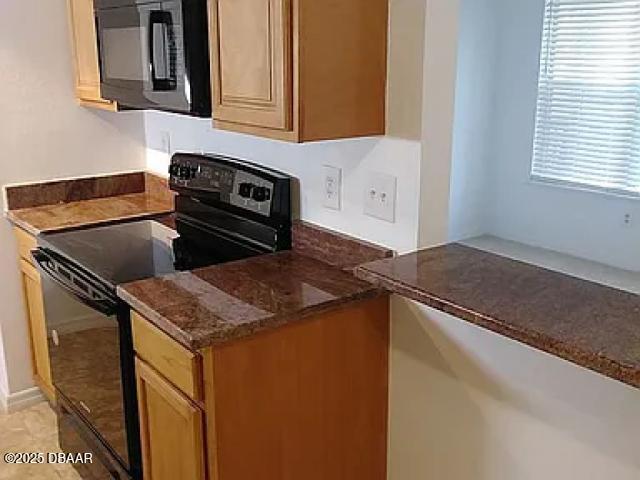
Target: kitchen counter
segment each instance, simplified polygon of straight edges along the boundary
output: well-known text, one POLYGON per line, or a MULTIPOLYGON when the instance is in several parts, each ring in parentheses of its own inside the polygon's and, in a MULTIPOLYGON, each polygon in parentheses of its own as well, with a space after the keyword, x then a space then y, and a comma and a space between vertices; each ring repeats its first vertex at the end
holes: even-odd
POLYGON ((640 295, 613 288, 460 244, 454 244, 428 249, 386 260, 375 261, 356 268, 356 276, 378 287, 427 305, 630 385, 640 388, 640 295))
POLYGON ((135 310, 181 344, 193 351, 245 337, 266 330, 282 326, 348 303, 381 295, 381 291, 367 282, 355 278, 352 272, 354 258, 369 261, 392 256, 393 251, 301 221, 295 221, 293 231, 293 250, 238 261, 131 283, 119 287, 117 294, 135 310))
POLYGON ((9 220, 34 236, 44 232, 78 228, 116 221, 156 216, 172 212, 174 208, 173 195, 167 186, 166 180, 144 172, 132 173, 101 177, 85 178, 6 187, 7 209, 6 215, 9 220))
POLYGON ((186 347, 194 351, 213 345, 224 343, 300 320, 347 303, 380 295, 380 291, 367 282, 359 280, 349 273, 293 251, 287 251, 243 260, 131 283, 119 287, 118 295, 139 313, 186 347))

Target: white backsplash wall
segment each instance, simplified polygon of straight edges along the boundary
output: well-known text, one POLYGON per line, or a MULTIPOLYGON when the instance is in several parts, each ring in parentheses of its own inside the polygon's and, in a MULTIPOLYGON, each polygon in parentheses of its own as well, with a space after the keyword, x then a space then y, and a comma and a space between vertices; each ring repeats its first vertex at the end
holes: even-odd
POLYGON ((419 141, 408 140, 386 137, 375 137, 347 140, 317 142, 299 145, 217 130, 213 130, 210 119, 198 119, 157 112, 146 112, 145 117, 148 169, 166 176, 170 157, 166 152, 166 136, 170 137, 170 152, 181 151, 215 153, 242 159, 283 171, 297 178, 300 183, 300 218, 330 228, 390 247, 400 252, 415 249, 417 240, 418 202, 420 160, 421 145, 419 141), (397 177, 396 221, 392 223, 367 216, 363 213, 365 187, 368 175, 371 171, 387 173, 397 177), (323 164, 342 168, 342 209, 338 211, 323 207, 323 164))

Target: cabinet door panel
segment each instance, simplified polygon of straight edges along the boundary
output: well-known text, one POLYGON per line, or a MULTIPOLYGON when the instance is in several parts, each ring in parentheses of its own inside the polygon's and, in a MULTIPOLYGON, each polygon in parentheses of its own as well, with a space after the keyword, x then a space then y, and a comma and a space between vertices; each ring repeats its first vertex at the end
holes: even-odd
POLYGON ((214 95, 214 118, 218 120, 285 130, 291 130, 292 102, 292 93, 291 7, 290 0, 212 0, 211 5, 212 72, 214 95))
POLYGON ((204 480, 204 462, 203 415, 200 409, 191 403, 187 397, 174 387, 151 367, 137 357, 136 362, 136 370, 144 476, 144 480, 204 480))
POLYGON ((31 339, 32 357, 34 378, 45 395, 53 402, 54 396, 50 368, 46 330, 42 290, 39 273, 32 265, 23 259, 20 262, 23 284, 25 302, 31 339))

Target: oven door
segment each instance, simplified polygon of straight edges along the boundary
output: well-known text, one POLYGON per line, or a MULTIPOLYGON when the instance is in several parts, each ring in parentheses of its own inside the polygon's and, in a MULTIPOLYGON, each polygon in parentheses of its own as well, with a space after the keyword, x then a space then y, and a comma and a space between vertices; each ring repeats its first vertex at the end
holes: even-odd
POLYGON ((45 313, 52 378, 55 387, 79 414, 124 467, 130 471, 130 463, 126 424, 121 362, 121 340, 122 326, 118 319, 118 302, 97 283, 71 262, 49 250, 40 248, 33 253, 41 273, 45 307, 45 313))
POLYGON ((126 1, 116 1, 114 5, 104 0, 98 4, 96 12, 101 76, 101 92, 104 99, 114 100, 127 107, 145 109, 150 108, 189 113, 191 109, 190 88, 186 81, 182 8, 182 0, 138 3, 132 0, 126 1))

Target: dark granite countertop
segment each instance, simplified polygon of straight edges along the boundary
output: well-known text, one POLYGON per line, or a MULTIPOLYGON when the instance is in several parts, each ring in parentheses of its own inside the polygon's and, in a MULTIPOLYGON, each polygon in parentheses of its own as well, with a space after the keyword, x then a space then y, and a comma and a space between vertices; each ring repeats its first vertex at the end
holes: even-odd
POLYGON ((173 194, 168 188, 166 180, 145 172, 135 172, 109 176, 84 178, 5 187, 7 200, 7 218, 13 223, 35 236, 44 232, 79 228, 117 221, 121 221, 167 214, 174 210, 173 194))
POLYGON ((213 345, 227 342, 300 320, 347 303, 380 295, 381 291, 370 284, 356 278, 350 273, 294 251, 287 251, 165 276, 126 284, 118 288, 118 295, 139 313, 186 347, 194 351, 213 345))
POLYGON ((459 244, 450 244, 360 266, 355 270, 357 276, 387 290, 417 301, 508 337, 519 341, 635 387, 640 387, 640 296, 459 244))

